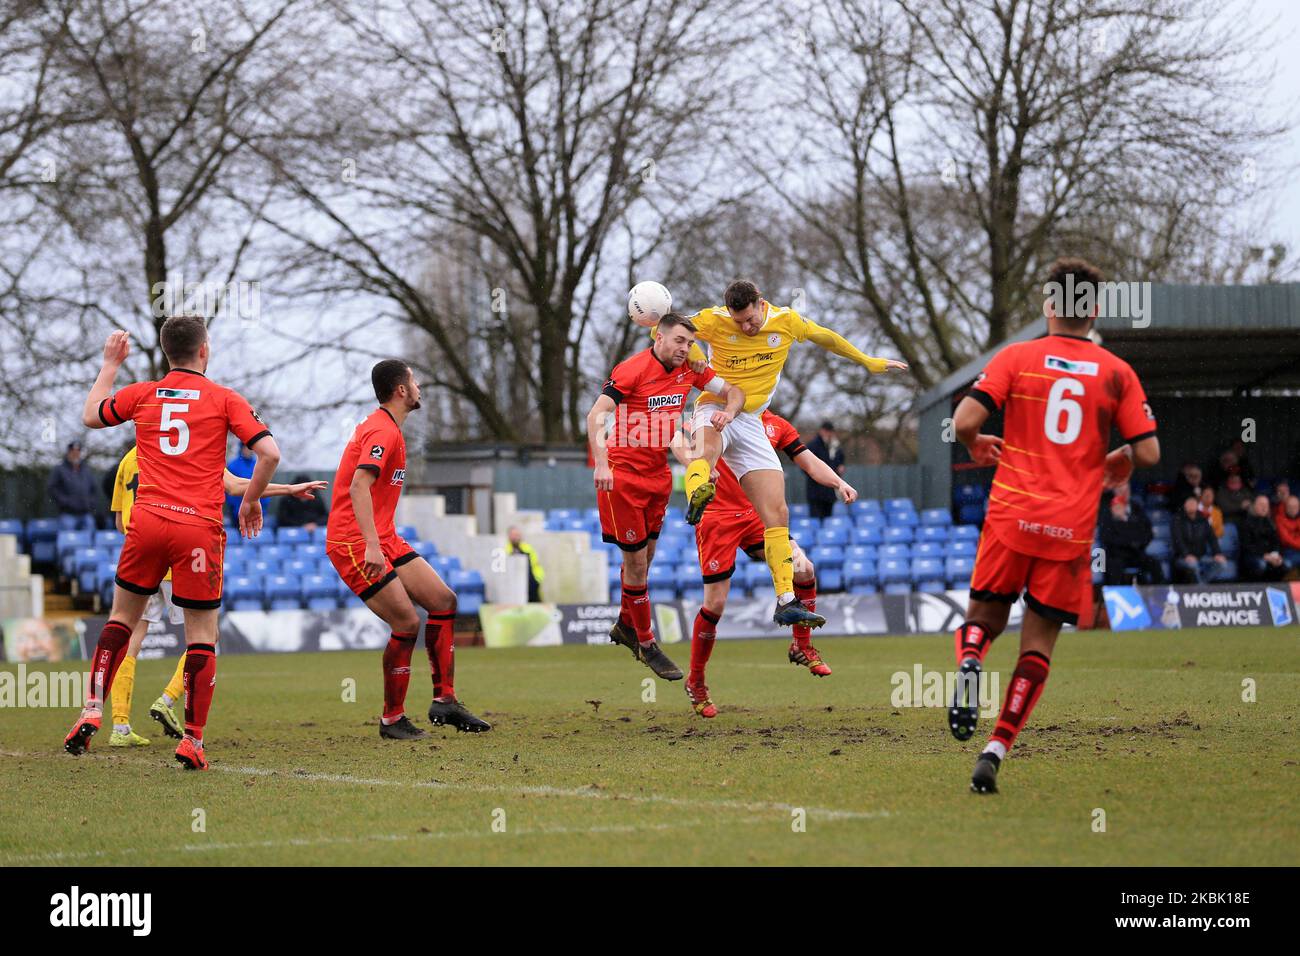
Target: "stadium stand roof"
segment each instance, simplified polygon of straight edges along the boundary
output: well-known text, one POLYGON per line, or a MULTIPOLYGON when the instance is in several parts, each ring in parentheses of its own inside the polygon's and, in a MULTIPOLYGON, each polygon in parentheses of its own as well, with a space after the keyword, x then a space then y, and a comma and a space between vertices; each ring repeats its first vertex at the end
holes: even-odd
MULTIPOLYGON (((1152 285, 1150 292, 1150 322, 1137 328, 1131 320, 1100 319, 1096 326, 1105 347, 1133 365, 1151 399, 1269 396, 1286 398, 1300 395, 1300 283, 1253 286, 1152 285)), ((918 404, 921 416, 919 459, 923 469, 923 500, 926 507, 943 506, 950 498, 953 443, 943 441, 943 419, 950 416, 956 396, 970 386, 1002 343, 975 358, 923 394, 918 404)), ((1041 316, 1009 337, 1007 342, 1025 341, 1046 334, 1046 319, 1041 316)), ((1167 403, 1161 407, 1162 430, 1171 408, 1167 403)), ((1188 402, 1186 408, 1203 407, 1200 402, 1188 402)))

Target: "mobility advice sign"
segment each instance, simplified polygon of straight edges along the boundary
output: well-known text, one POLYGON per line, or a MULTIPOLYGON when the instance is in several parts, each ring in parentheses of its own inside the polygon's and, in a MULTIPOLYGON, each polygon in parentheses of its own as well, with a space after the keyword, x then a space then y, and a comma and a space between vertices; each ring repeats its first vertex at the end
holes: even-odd
POLYGON ((1279 584, 1241 584, 1145 586, 1107 586, 1102 590, 1112 630, 1165 629, 1230 627, 1285 627, 1297 624, 1296 601, 1291 585, 1279 584))

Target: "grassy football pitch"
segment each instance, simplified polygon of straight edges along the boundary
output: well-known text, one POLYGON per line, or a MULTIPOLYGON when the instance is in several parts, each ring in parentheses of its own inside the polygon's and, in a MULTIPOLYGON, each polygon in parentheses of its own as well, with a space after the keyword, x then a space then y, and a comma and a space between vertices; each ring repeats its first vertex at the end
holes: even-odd
MULTIPOLYGON (((680 683, 655 682, 656 702, 642 701, 647 671, 618 646, 459 651, 457 692, 496 729, 478 737, 442 729, 414 744, 379 740, 379 652, 222 656, 208 740, 209 773, 183 773, 146 711, 171 670, 171 661, 140 662, 134 724, 154 745, 131 751, 109 750, 107 725, 80 760, 63 753, 60 742, 76 713, 69 708, 0 710, 0 866, 123 864, 679 864, 1087 864, 1300 864, 1300 659, 1292 630, 1244 629, 1064 636, 1044 695, 1000 776, 1001 794, 981 797, 968 792, 969 772, 993 720, 965 745, 949 737, 941 708, 893 706, 894 674, 951 669, 951 637, 833 638, 816 641, 835 674, 822 681, 786 662, 783 641, 718 642, 708 677, 721 716, 708 722, 690 712, 680 683), (1254 679, 1257 702, 1242 702, 1245 678, 1254 679), (342 700, 347 678, 357 680, 357 702, 342 700)), ((427 729, 428 680, 419 650, 407 712, 427 729)), ((1016 656, 1015 634, 996 643, 986 664, 1005 688, 1016 656)), ((677 644, 669 653, 685 668, 689 648, 677 644)))

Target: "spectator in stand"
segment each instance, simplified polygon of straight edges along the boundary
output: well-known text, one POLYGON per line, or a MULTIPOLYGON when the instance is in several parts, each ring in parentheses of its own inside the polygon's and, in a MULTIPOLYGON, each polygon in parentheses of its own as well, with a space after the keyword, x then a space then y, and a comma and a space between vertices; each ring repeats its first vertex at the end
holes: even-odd
POLYGON ((1213 487, 1220 488, 1224 487, 1228 477, 1235 474, 1241 477, 1244 485, 1248 488, 1252 486, 1254 474, 1248 463, 1244 466, 1238 453, 1230 448, 1221 453, 1216 461, 1212 463, 1206 471, 1206 482, 1213 487))
MULTIPOLYGON (((324 502, 315 497, 303 499, 296 496, 288 496, 281 499, 277 510, 278 527, 302 527, 312 531, 327 523, 328 510, 324 502)), ((298 474, 292 480, 293 484, 308 483, 312 480, 305 474, 298 474)))
POLYGON ((1287 498, 1283 511, 1275 520, 1284 560, 1292 567, 1300 566, 1300 498, 1293 495, 1287 498))
POLYGON ((78 440, 68 444, 63 460, 51 470, 47 483, 47 492, 60 516, 73 516, 76 520, 76 527, 80 530, 94 530, 96 526, 95 515, 98 509, 99 491, 93 471, 82 459, 82 447, 78 440))
POLYGON ((532 546, 523 541, 521 529, 516 526, 511 526, 508 530, 508 537, 507 554, 521 554, 527 557, 529 574, 528 583, 528 603, 536 603, 542 600, 540 588, 544 577, 544 572, 538 554, 532 546))
POLYGON ((1203 479, 1202 468, 1193 462, 1188 462, 1183 465, 1180 473, 1175 481, 1169 497, 1169 509, 1176 513, 1182 510, 1183 504, 1188 496, 1194 496, 1199 499, 1203 491, 1207 486, 1203 479))
POLYGON ((1266 495, 1259 495, 1254 500, 1250 511, 1241 523, 1241 561, 1243 578, 1250 580, 1281 580, 1291 567, 1281 553, 1282 546, 1277 529, 1270 515, 1270 501, 1266 495))
POLYGON ((1127 494, 1116 493, 1101 517, 1100 541, 1105 553, 1105 584, 1124 584, 1126 568, 1136 567, 1143 582, 1149 584, 1159 584, 1164 582, 1163 570, 1159 561, 1145 552, 1153 537, 1152 525, 1141 506, 1130 500, 1127 494))
POLYGON ((1239 474, 1230 474, 1226 479, 1224 487, 1217 491, 1217 501, 1222 511, 1225 520, 1239 524, 1246 515, 1250 507, 1251 495, 1239 474))
POLYGON ((1210 524, 1216 539, 1222 538, 1224 531, 1224 518, 1222 510, 1215 503, 1215 494, 1214 489, 1207 486, 1202 491, 1200 498, 1198 509, 1210 524))
POLYGON ((1199 503, 1194 496, 1189 496, 1184 500, 1182 510, 1174 517, 1171 528, 1171 545, 1173 557, 1171 572, 1175 582, 1194 583, 1210 583, 1225 580, 1230 576, 1226 558, 1221 552, 1218 541, 1209 521, 1201 512, 1199 503))
MULTIPOLYGON (((815 437, 808 443, 807 448, 818 458, 830 466, 835 473, 842 476, 845 471, 845 458, 833 422, 823 421, 815 437)), ((836 491, 813 480, 811 476, 806 476, 806 496, 811 517, 821 519, 830 516, 837 498, 836 491)))
POLYGON ((1271 508, 1271 513, 1276 524, 1280 519, 1285 512, 1286 504, 1291 495, 1288 481, 1284 479, 1277 481, 1274 491, 1271 508))
POLYGON ((1243 483, 1248 487, 1253 488, 1256 477, 1256 473, 1246 454, 1245 443, 1240 439, 1235 439, 1229 448, 1235 459, 1238 473, 1242 476, 1243 483))

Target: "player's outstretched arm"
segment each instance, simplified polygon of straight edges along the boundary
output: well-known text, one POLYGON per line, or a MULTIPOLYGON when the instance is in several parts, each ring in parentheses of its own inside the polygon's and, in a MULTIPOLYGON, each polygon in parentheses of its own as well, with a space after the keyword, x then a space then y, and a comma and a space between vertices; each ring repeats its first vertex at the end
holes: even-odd
MULTIPOLYGON (((306 500, 314 499, 316 491, 324 489, 329 483, 322 480, 291 484, 269 483, 263 497, 293 496, 306 500)), ((229 495, 242 496, 246 490, 249 480, 235 475, 226 469, 223 473, 223 484, 225 493, 229 495)))
POLYGON ((954 429, 957 437, 967 449, 976 465, 986 466, 996 464, 1002 452, 1002 439, 996 436, 980 434, 980 429, 989 416, 989 410, 984 404, 968 395, 959 404, 954 414, 954 429))
POLYGON ((257 459, 253 473, 246 486, 239 511, 239 526, 242 536, 253 537, 259 534, 262 527, 262 515, 260 502, 280 461, 281 453, 273 437, 268 433, 255 442, 250 447, 257 459))
POLYGON ((597 491, 610 491, 613 486, 613 476, 609 466, 606 444, 606 423, 610 415, 615 412, 617 406, 612 398, 602 393, 594 403, 587 416, 587 435, 594 463, 594 483, 597 491))
POLYGON ((867 356, 836 332, 805 319, 807 326, 806 340, 826 350, 856 362, 865 367, 875 375, 892 370, 907 370, 907 364, 896 360, 867 356))
POLYGON ((858 497, 856 490, 850 485, 827 463, 806 448, 794 458, 795 463, 810 477, 820 485, 834 489, 845 504, 852 504, 858 497))
POLYGON ((116 330, 109 335, 103 350, 103 363, 100 371, 83 407, 83 426, 97 430, 108 426, 99 416, 99 408, 102 402, 112 394, 114 381, 117 373, 129 353, 129 334, 122 330, 116 330))
POLYGON ((715 376, 704 386, 704 390, 717 395, 723 399, 725 404, 723 409, 713 414, 710 422, 716 430, 721 431, 743 408, 747 397, 743 390, 736 386, 726 382, 719 377, 715 376))

